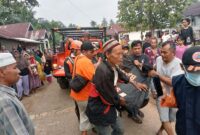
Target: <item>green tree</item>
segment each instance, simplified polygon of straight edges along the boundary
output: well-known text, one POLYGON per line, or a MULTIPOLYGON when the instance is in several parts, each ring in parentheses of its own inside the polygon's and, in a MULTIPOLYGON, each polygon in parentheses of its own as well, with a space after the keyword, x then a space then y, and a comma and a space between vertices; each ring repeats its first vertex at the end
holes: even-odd
POLYGON ((107 27, 108 26, 108 22, 107 22, 106 18, 103 18, 101 25, 103 27, 107 27))
POLYGON ((90 23, 90 24, 92 27, 96 27, 97 25, 97 23, 96 22, 92 20, 90 23))
POLYGON ((109 25, 110 26, 116 23, 111 19, 109 25))
POLYGON ((149 29, 149 30, 153 31, 156 29, 170 27, 174 27, 181 20, 182 16, 182 12, 187 6, 191 4, 192 0, 120 0, 118 3, 118 10, 119 8, 118 17, 118 22, 122 23, 127 29, 132 30, 145 30, 149 29))
POLYGON ((22 22, 29 22, 34 21, 34 14, 35 14, 32 9, 33 9, 34 6, 38 5, 37 1, 36 0, 30 1, 26 1, 8 0, 3 0, 1 1, 0 2, 0 25, 5 24, 15 23, 22 22))
POLYGON ((74 28, 79 27, 75 24, 70 23, 68 26, 70 28, 74 28))
MULTIPOLYGON (((43 18, 40 18, 36 20, 33 24, 34 28, 37 29, 45 29, 49 31, 51 31, 51 29, 56 28, 66 28, 66 27, 62 22, 53 20, 50 21, 43 18)), ((58 33, 55 33, 55 41, 57 45, 58 43, 59 45, 60 41, 62 41, 62 35, 58 33)), ((51 45, 52 44, 52 40, 50 40, 51 45)))

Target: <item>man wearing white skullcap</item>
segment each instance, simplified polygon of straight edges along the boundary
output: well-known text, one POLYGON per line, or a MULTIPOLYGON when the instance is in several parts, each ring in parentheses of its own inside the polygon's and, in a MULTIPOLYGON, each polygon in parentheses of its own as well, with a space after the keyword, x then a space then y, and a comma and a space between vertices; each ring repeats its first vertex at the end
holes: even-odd
POLYGON ((0 134, 3 135, 34 135, 34 129, 33 124, 28 115, 22 103, 18 100, 17 95, 15 91, 11 86, 15 84, 19 79, 19 75, 20 71, 19 70, 16 66, 16 62, 12 54, 8 53, 0 53, 0 134))

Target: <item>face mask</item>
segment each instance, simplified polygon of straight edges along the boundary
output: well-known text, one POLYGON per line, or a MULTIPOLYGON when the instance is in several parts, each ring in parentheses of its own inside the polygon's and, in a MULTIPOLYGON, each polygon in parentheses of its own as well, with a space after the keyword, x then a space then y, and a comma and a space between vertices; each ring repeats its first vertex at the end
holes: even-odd
POLYGON ((76 56, 74 52, 70 54, 71 57, 75 57, 76 56))
POLYGON ((200 74, 196 73, 187 72, 186 70, 185 76, 188 82, 193 86, 200 86, 200 74))

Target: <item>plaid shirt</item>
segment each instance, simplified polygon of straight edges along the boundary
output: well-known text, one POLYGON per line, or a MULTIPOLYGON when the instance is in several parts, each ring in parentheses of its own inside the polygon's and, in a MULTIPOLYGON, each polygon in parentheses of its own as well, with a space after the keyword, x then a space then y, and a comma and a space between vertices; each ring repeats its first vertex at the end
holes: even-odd
POLYGON ((25 109, 21 102, 17 99, 15 91, 11 88, 6 86, 0 85, 0 135, 33 135, 35 134, 33 124, 28 115, 28 114, 25 109))

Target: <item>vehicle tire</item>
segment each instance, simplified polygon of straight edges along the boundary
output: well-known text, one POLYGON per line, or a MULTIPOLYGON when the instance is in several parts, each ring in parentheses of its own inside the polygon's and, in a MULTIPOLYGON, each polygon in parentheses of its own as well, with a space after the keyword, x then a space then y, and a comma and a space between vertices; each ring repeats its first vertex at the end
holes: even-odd
POLYGON ((63 77, 61 78, 57 78, 57 81, 61 89, 65 89, 69 88, 69 83, 67 79, 63 77))

